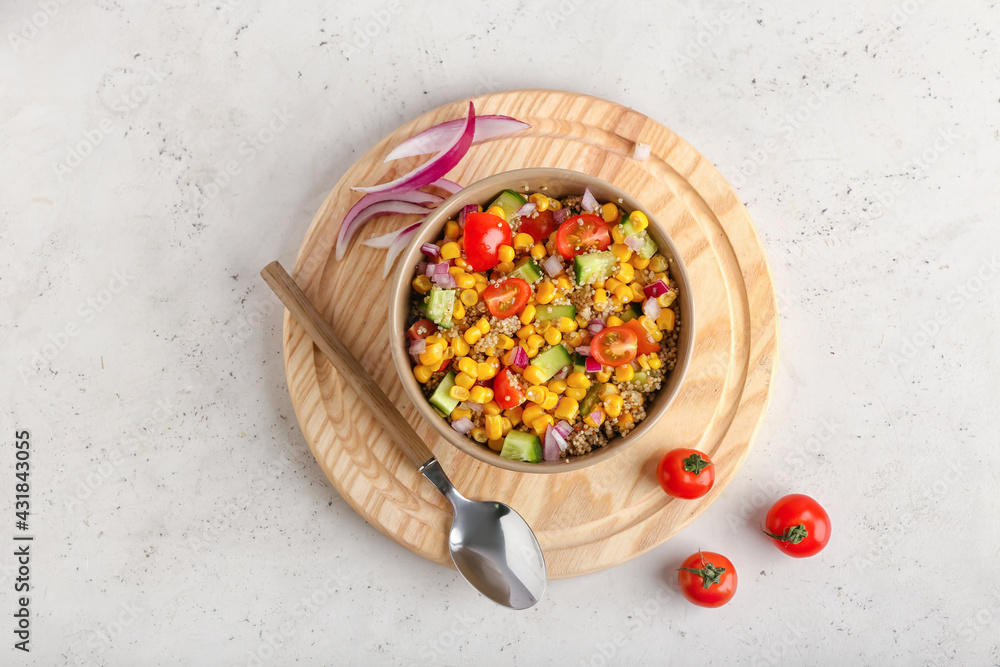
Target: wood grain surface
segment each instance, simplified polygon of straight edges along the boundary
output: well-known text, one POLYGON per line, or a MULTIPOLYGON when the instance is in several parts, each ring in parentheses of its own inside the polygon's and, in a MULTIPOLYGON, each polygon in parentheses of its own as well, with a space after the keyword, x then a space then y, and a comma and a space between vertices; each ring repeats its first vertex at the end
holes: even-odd
MULTIPOLYGON (((518 90, 473 97, 478 114, 508 114, 532 124, 528 130, 476 145, 448 177, 465 186, 495 173, 523 167, 562 167, 595 175, 633 194, 666 226, 691 274, 697 318, 694 354, 680 393, 652 433, 619 455, 579 471, 553 475, 536 475, 500 470, 458 451, 420 421, 393 369, 386 328, 388 284, 380 279, 385 252, 360 245, 362 239, 395 229, 415 219, 411 216, 380 217, 363 230, 340 263, 331 256, 341 218, 360 196, 349 188, 393 179, 425 160, 426 156, 383 163, 384 156, 403 139, 436 123, 465 116, 467 99, 425 113, 384 138, 345 173, 316 214, 300 249, 292 275, 339 337, 427 443, 457 488, 470 499, 496 499, 515 508, 532 526, 545 553, 549 578, 569 577, 612 567, 663 543, 705 509, 720 494, 742 464, 761 426, 773 387, 778 347, 778 316, 773 279, 754 225, 735 193, 709 161, 666 127, 629 108, 598 98, 560 91, 518 90), (708 452, 718 468, 715 488, 705 497, 692 501, 672 500, 659 489, 654 468, 665 450, 682 445, 708 452), (651 159, 640 163, 629 158, 636 142, 652 145, 651 159)), ((426 482, 391 439, 393 435, 313 345, 305 330, 286 313, 283 344, 289 389, 301 428, 321 468, 347 502, 373 526, 412 552, 451 567, 447 544, 450 508, 432 484, 426 482)))

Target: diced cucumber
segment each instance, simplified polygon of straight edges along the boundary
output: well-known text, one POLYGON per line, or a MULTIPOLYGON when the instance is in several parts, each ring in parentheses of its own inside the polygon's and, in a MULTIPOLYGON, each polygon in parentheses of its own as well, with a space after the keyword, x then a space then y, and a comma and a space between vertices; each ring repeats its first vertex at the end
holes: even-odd
POLYGON ((532 285, 542 278, 542 270, 532 257, 527 257, 522 261, 508 274, 508 277, 513 277, 520 278, 532 285))
POLYGON ((455 300, 455 289, 447 289, 431 288, 430 292, 426 300, 427 306, 426 311, 427 317, 440 327, 446 329, 452 327, 452 316, 455 300))
POLYGON ((631 302, 628 307, 624 309, 623 313, 619 316, 624 323, 639 317, 643 314, 640 303, 635 302, 631 302))
POLYGON ((641 257, 647 259, 651 258, 656 252, 658 247, 646 230, 640 232, 635 230, 634 226, 629 218, 624 218, 621 224, 623 232, 625 236, 635 236, 641 239, 643 243, 637 254, 641 257))
POLYGON ((600 382, 594 382, 587 391, 585 396, 580 403, 580 414, 584 416, 589 415, 595 406, 599 401, 599 392, 602 386, 600 382))
POLYGON ((632 382, 639 385, 643 385, 647 383, 648 379, 648 374, 644 371, 635 371, 632 382))
POLYGON ((572 305, 537 305, 536 310, 535 321, 557 320, 562 317, 567 317, 571 319, 575 318, 576 314, 576 306, 572 305))
POLYGON ((528 202, 522 195, 512 190, 507 189, 500 193, 490 206, 499 206, 505 213, 505 217, 508 222, 512 221, 513 214, 528 202))
POLYGON ((573 359, 563 344, 558 344, 537 355, 531 362, 540 369, 545 377, 543 381, 548 381, 563 368, 573 363, 573 359))
POLYGON ((538 436, 521 431, 511 430, 506 436, 500 453, 501 457, 511 460, 538 463, 542 458, 541 440, 538 436))
POLYGON ((455 386, 455 373, 451 370, 442 380, 428 401, 446 417, 458 406, 459 401, 453 398, 449 393, 451 388, 455 386))
POLYGON ((598 280, 605 279, 610 276, 616 263, 616 257, 609 251, 599 251, 575 256, 574 262, 577 285, 589 285, 598 280))
POLYGON ((586 365, 585 358, 580 354, 574 351, 573 356, 573 372, 586 372, 586 365))

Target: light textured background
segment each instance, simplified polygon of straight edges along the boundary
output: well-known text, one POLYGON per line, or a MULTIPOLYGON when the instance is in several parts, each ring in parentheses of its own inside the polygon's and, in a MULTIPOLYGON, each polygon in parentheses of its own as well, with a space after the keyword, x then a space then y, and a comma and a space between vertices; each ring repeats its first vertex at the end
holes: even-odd
MULTIPOLYGON (((12 432, 30 428, 33 442, 33 664, 697 665, 704 664, 1000 664, 998 376, 998 178, 1000 174, 999 10, 994 2, 614 2, 580 0, 467 3, 212 1, 11 0, 0 9, 0 190, 4 475, 0 540, 13 535, 12 432), (290 265, 312 215, 341 173, 382 135, 428 109, 476 93, 520 87, 559 88, 605 97, 642 111, 675 130, 711 159, 739 190, 764 239, 780 295, 782 348, 772 409, 746 464, 718 502, 669 543, 613 570, 551 584, 542 603, 514 614, 480 599, 456 574, 405 552, 357 517, 324 479, 300 435, 284 383, 277 306, 256 273, 275 257, 290 265), (756 530, 768 503, 790 491, 808 492, 826 505, 835 521, 833 542, 820 556, 803 562, 781 556, 756 530), (681 558, 700 547, 730 554, 741 576, 735 601, 720 610, 700 610, 678 599, 671 574, 681 558)), ((12 651, 11 549, 2 547, 2 664, 26 660, 12 651)))

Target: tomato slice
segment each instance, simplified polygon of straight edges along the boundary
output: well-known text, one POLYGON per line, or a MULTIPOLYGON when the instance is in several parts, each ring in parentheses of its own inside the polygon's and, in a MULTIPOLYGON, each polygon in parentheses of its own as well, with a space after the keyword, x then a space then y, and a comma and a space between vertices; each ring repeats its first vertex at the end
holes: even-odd
POLYGON ((590 344, 592 356, 600 363, 607 366, 619 366, 629 363, 637 356, 638 341, 636 333, 631 329, 624 326, 614 326, 603 329, 594 336, 590 344))
POLYGON ((466 215, 464 233, 464 242, 466 259, 474 271, 485 271, 493 268, 498 262, 498 253, 500 245, 510 245, 512 236, 510 226, 503 218, 488 213, 478 212, 473 212, 466 215))
POLYGON ((553 232, 557 231, 559 226, 555 221, 552 210, 548 209, 537 214, 537 217, 525 217, 521 219, 521 223, 519 228, 519 232, 529 234, 538 243, 544 243, 553 232))
POLYGON ((514 375, 509 369, 504 368, 499 371, 493 383, 494 398, 500 407, 505 410, 516 407, 525 401, 525 395, 514 375))
POLYGON ((637 319, 631 319, 622 326, 627 327, 634 331, 637 337, 638 344, 637 353, 641 355, 651 354, 660 352, 660 345, 654 341, 651 334, 639 323, 637 319))
POLYGON ((516 314, 521 311, 530 297, 530 286, 525 280, 518 278, 507 278, 498 283, 488 285, 483 293, 483 297, 489 311, 495 317, 503 319, 516 314))
POLYGON ((610 245, 611 240, 607 224, 601 217, 591 214, 581 214, 568 219, 559 226, 557 234, 557 249, 564 258, 571 258, 591 249, 604 250, 610 245))
POLYGON ((427 337, 433 333, 438 329, 437 325, 432 321, 428 319, 423 319, 416 322, 408 329, 407 333, 408 337, 412 340, 422 339, 427 337))

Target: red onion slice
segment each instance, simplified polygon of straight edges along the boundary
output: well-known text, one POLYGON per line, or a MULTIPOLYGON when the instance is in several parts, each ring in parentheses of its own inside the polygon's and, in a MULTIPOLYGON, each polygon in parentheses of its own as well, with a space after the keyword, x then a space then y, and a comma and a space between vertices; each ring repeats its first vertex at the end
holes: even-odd
POLYGON ((430 243, 423 243, 421 246, 421 252, 430 258, 435 259, 440 256, 440 249, 437 245, 430 243))
POLYGON ((556 224, 560 224, 570 217, 570 212, 567 208, 564 208, 553 211, 553 219, 556 224))
POLYGON ((473 104, 470 100, 468 115, 465 122, 463 131, 437 155, 413 170, 390 182, 372 186, 354 187, 354 190, 367 193, 395 193, 408 191, 425 186, 443 177, 458 164, 468 151, 472 142, 476 124, 475 109, 473 104))
POLYGON ((585 368, 586 372, 591 372, 596 373, 602 371, 602 366, 597 360, 592 357, 587 357, 585 368))
POLYGON ((440 196, 415 190, 411 192, 395 193, 382 193, 365 195, 348 211, 341 224, 338 234, 336 245, 336 260, 342 258, 354 233, 372 218, 378 215, 386 215, 387 207, 382 207, 373 211, 368 210, 375 205, 387 202, 406 202, 412 204, 436 204, 444 200, 440 196))
POLYGON ((569 374, 570 370, 573 366, 566 366, 561 369, 554 375, 553 375, 552 379, 561 380, 566 378, 569 374))
POLYGON ((574 349, 579 354, 585 357, 591 357, 591 347, 588 345, 584 346, 579 346, 574 349))
POLYGON ((605 412, 599 408, 592 411, 589 415, 591 419, 597 426, 601 426, 605 419, 605 412))
POLYGON ((461 434, 466 435, 474 426, 472 420, 467 417, 462 417, 450 423, 452 428, 461 434))
POLYGON ((627 236, 624 241, 625 245, 629 247, 633 251, 637 253, 641 250, 643 244, 643 240, 638 236, 627 236))
POLYGON ((434 263, 434 275, 441 275, 449 273, 449 269, 450 265, 448 261, 442 261, 444 262, 434 263))
POLYGON ((651 145, 641 143, 637 143, 634 148, 632 159, 643 162, 648 160, 651 154, 651 145))
POLYGON ((562 451, 567 447, 566 439, 550 424, 546 430, 543 448, 543 459, 547 461, 557 461, 561 456, 562 451))
POLYGON ((467 205, 462 208, 459 214, 458 218, 458 222, 460 227, 464 228, 465 221, 466 215, 472 212, 477 212, 479 208, 477 205, 467 205))
POLYGON ((510 361, 510 365, 519 368, 526 368, 529 364, 530 361, 525 350, 519 346, 515 346, 512 351, 510 361))
POLYGON ((435 274, 435 269, 436 263, 427 263, 423 272, 426 277, 432 278, 435 274))
POLYGON ((426 350, 426 339, 420 338, 411 342, 409 348, 409 354, 423 354, 426 350))
POLYGON ((588 326, 588 331, 593 334, 600 332, 606 326, 603 320, 599 319, 592 319, 588 326))
POLYGON ((483 413, 483 405, 481 404, 470 401, 465 401, 460 404, 461 408, 469 410, 476 413, 483 413))
POLYGON ((364 242, 365 245, 376 248, 387 248, 387 253, 382 278, 387 277, 398 255, 406 245, 415 232, 422 225, 423 219, 406 227, 394 231, 379 237, 372 238, 364 242))
POLYGON ((546 272, 550 277, 554 277, 563 271, 563 265, 561 260, 556 255, 552 255, 545 260, 542 265, 546 272))
POLYGON ((530 216, 537 208, 536 204, 532 202, 527 202, 516 211, 515 215, 522 217, 530 216))
POLYGON ((600 209, 600 206, 596 199, 589 190, 589 188, 586 188, 582 197, 581 204, 582 207, 586 212, 594 214, 600 209))
POLYGON ((428 185, 439 187, 453 194, 454 194, 462 190, 464 187, 446 178, 440 178, 428 185))
MULTIPOLYGON (((462 130, 462 119, 456 119, 436 125, 407 139, 393 149, 385 159, 385 162, 402 158, 437 152, 448 146, 462 130)), ((518 131, 530 128, 528 124, 508 116, 494 115, 484 115, 477 118, 472 143, 477 143, 518 131)))
POLYGON ((669 285, 662 279, 659 279, 651 284, 644 287, 643 289, 645 296, 655 298, 660 296, 670 291, 669 285))
MULTIPOLYGON (((426 215, 429 211, 425 207, 410 203, 398 201, 387 201, 374 204, 368 207, 362 214, 355 218, 355 229, 347 235, 343 247, 338 242, 338 259, 342 248, 346 248, 354 231, 359 228, 372 218, 387 215, 426 215)), ((363 244, 369 247, 380 249, 388 248, 394 238, 391 234, 367 239, 363 244)))
POLYGON ((568 438, 572 434, 573 430, 573 426, 569 422, 565 420, 561 420, 556 424, 554 425, 554 429, 564 438, 568 438))
POLYGON ((435 274, 431 280, 439 287, 443 289, 455 289, 457 286, 454 276, 446 271, 444 274, 435 274))
POLYGON ((643 313, 651 319, 655 321, 660 315, 663 310, 655 298, 649 297, 643 304, 643 313))

